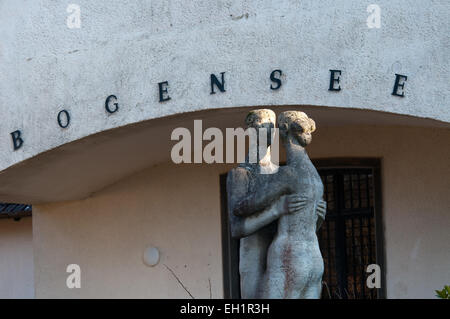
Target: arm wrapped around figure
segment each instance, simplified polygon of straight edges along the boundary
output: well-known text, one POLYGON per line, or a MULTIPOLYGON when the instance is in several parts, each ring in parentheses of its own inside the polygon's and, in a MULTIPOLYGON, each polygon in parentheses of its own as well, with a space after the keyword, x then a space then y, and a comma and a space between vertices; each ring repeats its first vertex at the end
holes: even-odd
POLYGON ((280 217, 285 210, 286 202, 286 196, 279 197, 279 199, 266 209, 258 213, 254 214, 250 216, 235 216, 231 217, 233 226, 231 228, 231 233, 233 238, 240 238, 248 236, 254 233, 260 229, 266 226, 280 217))
POLYGON ((248 193, 232 207, 232 213, 237 216, 249 216, 266 208, 279 198, 284 195, 292 193, 292 189, 289 185, 282 182, 277 174, 272 174, 268 175, 260 174, 257 179, 258 187, 252 192, 248 193))

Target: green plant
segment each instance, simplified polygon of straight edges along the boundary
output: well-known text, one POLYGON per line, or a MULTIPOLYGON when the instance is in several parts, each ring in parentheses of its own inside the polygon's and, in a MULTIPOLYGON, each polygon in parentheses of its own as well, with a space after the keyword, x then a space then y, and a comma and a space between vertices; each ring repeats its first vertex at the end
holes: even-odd
POLYGON ((450 299, 450 286, 446 285, 445 285, 443 289, 439 291, 440 290, 436 290, 436 296, 439 298, 446 299, 450 299))

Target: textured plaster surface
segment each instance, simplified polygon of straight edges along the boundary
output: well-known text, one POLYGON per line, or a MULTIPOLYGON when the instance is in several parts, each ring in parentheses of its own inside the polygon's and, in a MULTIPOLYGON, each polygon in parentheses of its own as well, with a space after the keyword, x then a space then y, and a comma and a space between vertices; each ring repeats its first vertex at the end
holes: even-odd
POLYGON ((10 219, 0 219, 0 256, 2 256, 0 259, 0 299, 21 298, 34 298, 34 271, 33 254, 32 231, 32 218, 26 217, 17 221, 10 219))

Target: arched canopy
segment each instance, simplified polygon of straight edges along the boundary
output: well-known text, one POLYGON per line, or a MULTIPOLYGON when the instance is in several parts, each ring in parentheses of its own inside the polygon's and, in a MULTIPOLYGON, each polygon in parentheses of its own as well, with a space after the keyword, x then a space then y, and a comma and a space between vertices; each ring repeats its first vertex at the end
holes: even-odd
MULTIPOLYGON (((86 162, 85 173, 94 167, 78 148, 84 148, 89 153, 89 143, 100 143, 96 146, 117 159, 100 155, 104 167, 117 168, 117 161, 126 154, 126 145, 144 144, 127 140, 127 136, 136 130, 157 136, 156 127, 173 125, 170 119, 179 119, 192 112, 208 114, 233 114, 238 107, 290 105, 326 106, 336 108, 363 109, 433 120, 449 123, 449 63, 448 36, 445 31, 448 25, 448 7, 434 0, 425 7, 414 0, 398 3, 386 0, 378 1, 381 23, 378 27, 367 23, 371 14, 366 4, 357 0, 342 0, 337 7, 333 0, 286 1, 282 3, 270 0, 226 1, 139 1, 112 5, 110 0, 79 0, 75 9, 62 2, 17 0, 2 3, 0 14, 0 150, 0 197, 33 198, 35 192, 26 190, 42 183, 42 177, 49 164, 37 160, 43 158, 51 164, 55 158, 79 158, 79 163, 86 162), (123 141, 122 147, 108 153, 105 146, 123 141), (32 162, 38 169, 31 175, 27 168, 32 162), (29 186, 23 187, 19 178, 25 179, 29 186)), ((58 198, 73 198, 90 192, 89 186, 78 191, 62 188, 53 192, 66 192, 65 196, 36 196, 37 201, 58 198)), ((61 167, 51 171, 69 170, 79 164, 61 161, 61 167)), ((129 167, 134 170, 153 161, 147 160, 129 167)), ((100 178, 93 189, 108 182, 100 178)), ((162 148, 155 148, 151 151, 159 153, 162 148)), ((161 140, 161 147, 167 144, 167 140, 161 140)))
MULTIPOLYGON (((194 140, 194 120, 202 120, 203 131, 210 127, 218 127, 224 134, 226 128, 244 127, 244 119, 249 110, 261 107, 255 106, 245 108, 223 109, 195 112, 148 121, 102 132, 61 146, 33 157, 9 168, 0 173, 0 201, 35 203, 69 200, 84 198, 105 187, 145 168, 171 160, 171 149, 177 142, 171 140, 171 133, 175 128, 182 127, 189 129, 194 140)), ((326 127, 336 127, 360 125, 393 126, 412 126, 449 128, 448 124, 436 121, 373 111, 309 106, 279 106, 271 108, 277 113, 287 110, 302 110, 314 119, 319 131, 326 127)), ((196 165, 194 164, 179 164, 183 165, 196 165)))

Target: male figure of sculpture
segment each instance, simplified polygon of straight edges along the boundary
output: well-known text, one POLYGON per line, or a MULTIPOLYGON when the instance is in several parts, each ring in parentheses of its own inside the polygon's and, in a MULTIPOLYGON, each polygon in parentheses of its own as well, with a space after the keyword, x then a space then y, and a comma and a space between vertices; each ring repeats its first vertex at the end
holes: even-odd
MULTIPOLYGON (((291 191, 300 196, 300 208, 291 214, 279 215, 277 232, 268 250, 266 269, 259 291, 258 297, 267 298, 320 298, 321 290, 321 282, 324 268, 322 256, 319 247, 316 231, 324 217, 327 204, 322 200, 323 194, 323 185, 319 175, 306 153, 305 147, 310 143, 312 138, 311 134, 315 129, 315 122, 302 112, 296 111, 289 111, 279 114, 278 125, 282 141, 286 149, 287 161, 285 166, 280 167, 277 173, 269 176, 258 176, 273 187, 284 188, 289 185, 291 191)), ((257 189, 255 196, 264 196, 264 189, 257 189)))
MULTIPOLYGON (((229 215, 231 233, 234 238, 240 238, 240 258, 239 267, 241 283, 241 298, 256 298, 257 294, 266 266, 267 250, 273 238, 273 232, 268 225, 277 219, 283 214, 294 211, 299 208, 300 199, 297 195, 291 196, 284 196, 290 191, 290 187, 271 188, 268 184, 263 196, 255 196, 255 189, 261 186, 255 183, 257 176, 275 173, 278 168, 271 162, 270 153, 270 146, 273 138, 275 122, 275 113, 269 109, 251 110, 246 119, 246 126, 256 129, 258 137, 260 128, 267 129, 267 149, 260 153, 264 156, 260 158, 258 153, 257 163, 244 163, 229 172, 227 178, 227 184, 229 215)), ((260 150, 258 141, 257 149, 260 150)))

